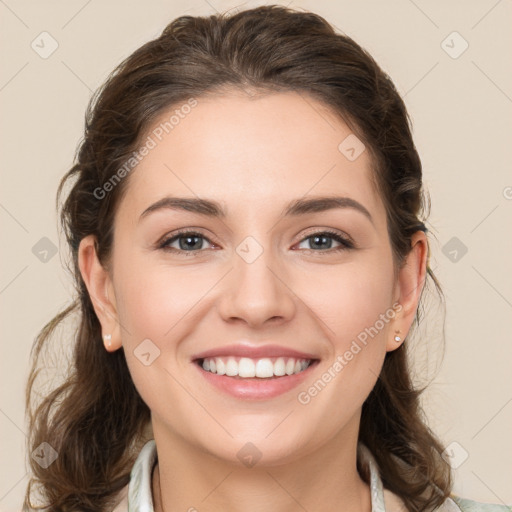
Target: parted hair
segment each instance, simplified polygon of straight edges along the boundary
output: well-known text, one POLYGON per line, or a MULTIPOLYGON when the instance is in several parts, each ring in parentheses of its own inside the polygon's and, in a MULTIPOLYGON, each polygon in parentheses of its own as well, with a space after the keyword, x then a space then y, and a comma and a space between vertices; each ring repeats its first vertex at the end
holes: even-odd
MULTIPOLYGON (((106 269, 110 267, 116 207, 131 180, 123 179, 100 200, 96 193, 134 153, 151 124, 167 109, 193 98, 219 93, 229 94, 229 89, 267 93, 293 91, 321 102, 345 121, 370 152, 372 164, 371 175, 386 209, 388 231, 396 273, 411 249, 411 236, 419 229, 426 230, 422 217, 426 203, 422 180, 422 166, 412 138, 410 117, 396 87, 370 54, 349 37, 339 33, 320 15, 272 5, 231 13, 201 17, 181 16, 170 23, 159 37, 143 45, 121 63, 91 99, 86 114, 84 135, 71 168, 63 177, 56 195, 59 220, 69 251, 69 266, 76 292, 70 304, 43 328, 33 343, 26 395, 27 420, 29 425, 28 454, 46 441, 59 455, 46 469, 29 456, 32 474, 25 496, 24 509, 32 511, 31 497, 36 486, 46 511, 111 511, 120 490, 129 482, 131 467, 144 441, 151 413, 132 382, 123 351, 107 352, 103 346, 101 328, 78 266, 78 247, 84 236, 95 235, 98 258, 106 269), (42 355, 62 322, 75 314, 77 319, 75 332, 58 342, 73 345, 71 360, 62 381, 41 398, 37 396, 38 376, 42 369, 42 355)), ((401 497, 409 511, 428 511, 440 505, 452 491, 450 466, 441 457, 443 446, 428 426, 419 399, 423 390, 414 385, 408 361, 408 339, 397 349, 387 353, 378 381, 363 405, 359 438, 369 449, 380 466, 384 486, 401 497)), ((442 297, 439 283, 428 264, 427 276, 442 297)), ((363 479, 369 477, 357 463, 363 479)), ((419 322, 420 307, 414 322, 419 322)))

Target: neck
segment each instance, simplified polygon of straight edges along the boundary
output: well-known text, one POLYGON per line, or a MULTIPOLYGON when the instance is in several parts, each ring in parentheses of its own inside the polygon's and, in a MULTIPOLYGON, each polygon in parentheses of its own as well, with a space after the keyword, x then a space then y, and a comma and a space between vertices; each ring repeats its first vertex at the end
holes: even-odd
POLYGON ((258 512, 269 510, 276 512, 294 512, 298 510, 321 510, 325 512, 338 512, 344 510, 355 512, 371 512, 370 487, 361 479, 356 467, 357 445, 357 429, 353 429, 356 436, 334 438, 332 442, 286 464, 248 467, 241 467, 238 463, 217 458, 188 444, 182 439, 177 439, 154 424, 153 428, 158 454, 158 462, 153 473, 152 489, 155 512, 195 511, 208 512, 233 512, 243 510, 247 512, 258 512))

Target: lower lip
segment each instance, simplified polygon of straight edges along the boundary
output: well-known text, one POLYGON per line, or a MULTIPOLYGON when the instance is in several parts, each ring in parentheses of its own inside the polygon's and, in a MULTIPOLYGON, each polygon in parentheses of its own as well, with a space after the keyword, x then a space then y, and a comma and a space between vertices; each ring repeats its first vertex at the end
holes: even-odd
POLYGON ((319 361, 313 361, 308 368, 297 374, 268 378, 245 378, 231 377, 224 375, 220 375, 204 370, 200 365, 195 362, 194 363, 203 377, 210 383, 222 391, 230 395, 240 399, 259 400, 269 399, 285 393, 291 390, 303 382, 311 373, 319 361))

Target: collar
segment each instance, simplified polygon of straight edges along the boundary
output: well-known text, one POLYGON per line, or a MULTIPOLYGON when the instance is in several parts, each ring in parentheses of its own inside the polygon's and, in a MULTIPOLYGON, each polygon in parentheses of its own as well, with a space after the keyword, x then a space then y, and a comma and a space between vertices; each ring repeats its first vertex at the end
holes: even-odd
MULTIPOLYGON (((155 440, 153 439, 146 442, 139 454, 132 469, 128 486, 124 490, 122 502, 112 512, 154 512, 152 493, 152 473, 157 461, 157 453, 155 440)), ((378 467, 374 457, 366 446, 359 442, 358 447, 358 457, 363 467, 367 466, 370 477, 370 484, 372 512, 386 512, 384 495, 390 491, 384 490, 378 467)), ((443 505, 436 510, 440 512, 460 511, 460 509, 451 499, 447 499, 443 505)))

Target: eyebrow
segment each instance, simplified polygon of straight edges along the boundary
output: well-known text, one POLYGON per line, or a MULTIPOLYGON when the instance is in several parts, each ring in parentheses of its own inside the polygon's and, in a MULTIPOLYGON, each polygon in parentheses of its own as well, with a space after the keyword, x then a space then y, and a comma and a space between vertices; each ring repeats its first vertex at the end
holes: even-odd
MULTIPOLYGON (((342 209, 349 208, 364 214, 373 225, 373 220, 369 211, 359 202, 349 197, 331 196, 325 197, 314 197, 297 199, 288 204, 281 215, 282 217, 289 216, 297 216, 306 214, 326 211, 338 208, 342 209)), ((168 196, 159 200, 147 208, 140 216, 139 222, 153 212, 164 209, 168 209, 180 211, 186 211, 210 217, 219 218, 226 218, 226 213, 221 204, 216 201, 198 198, 173 197, 168 196)))

